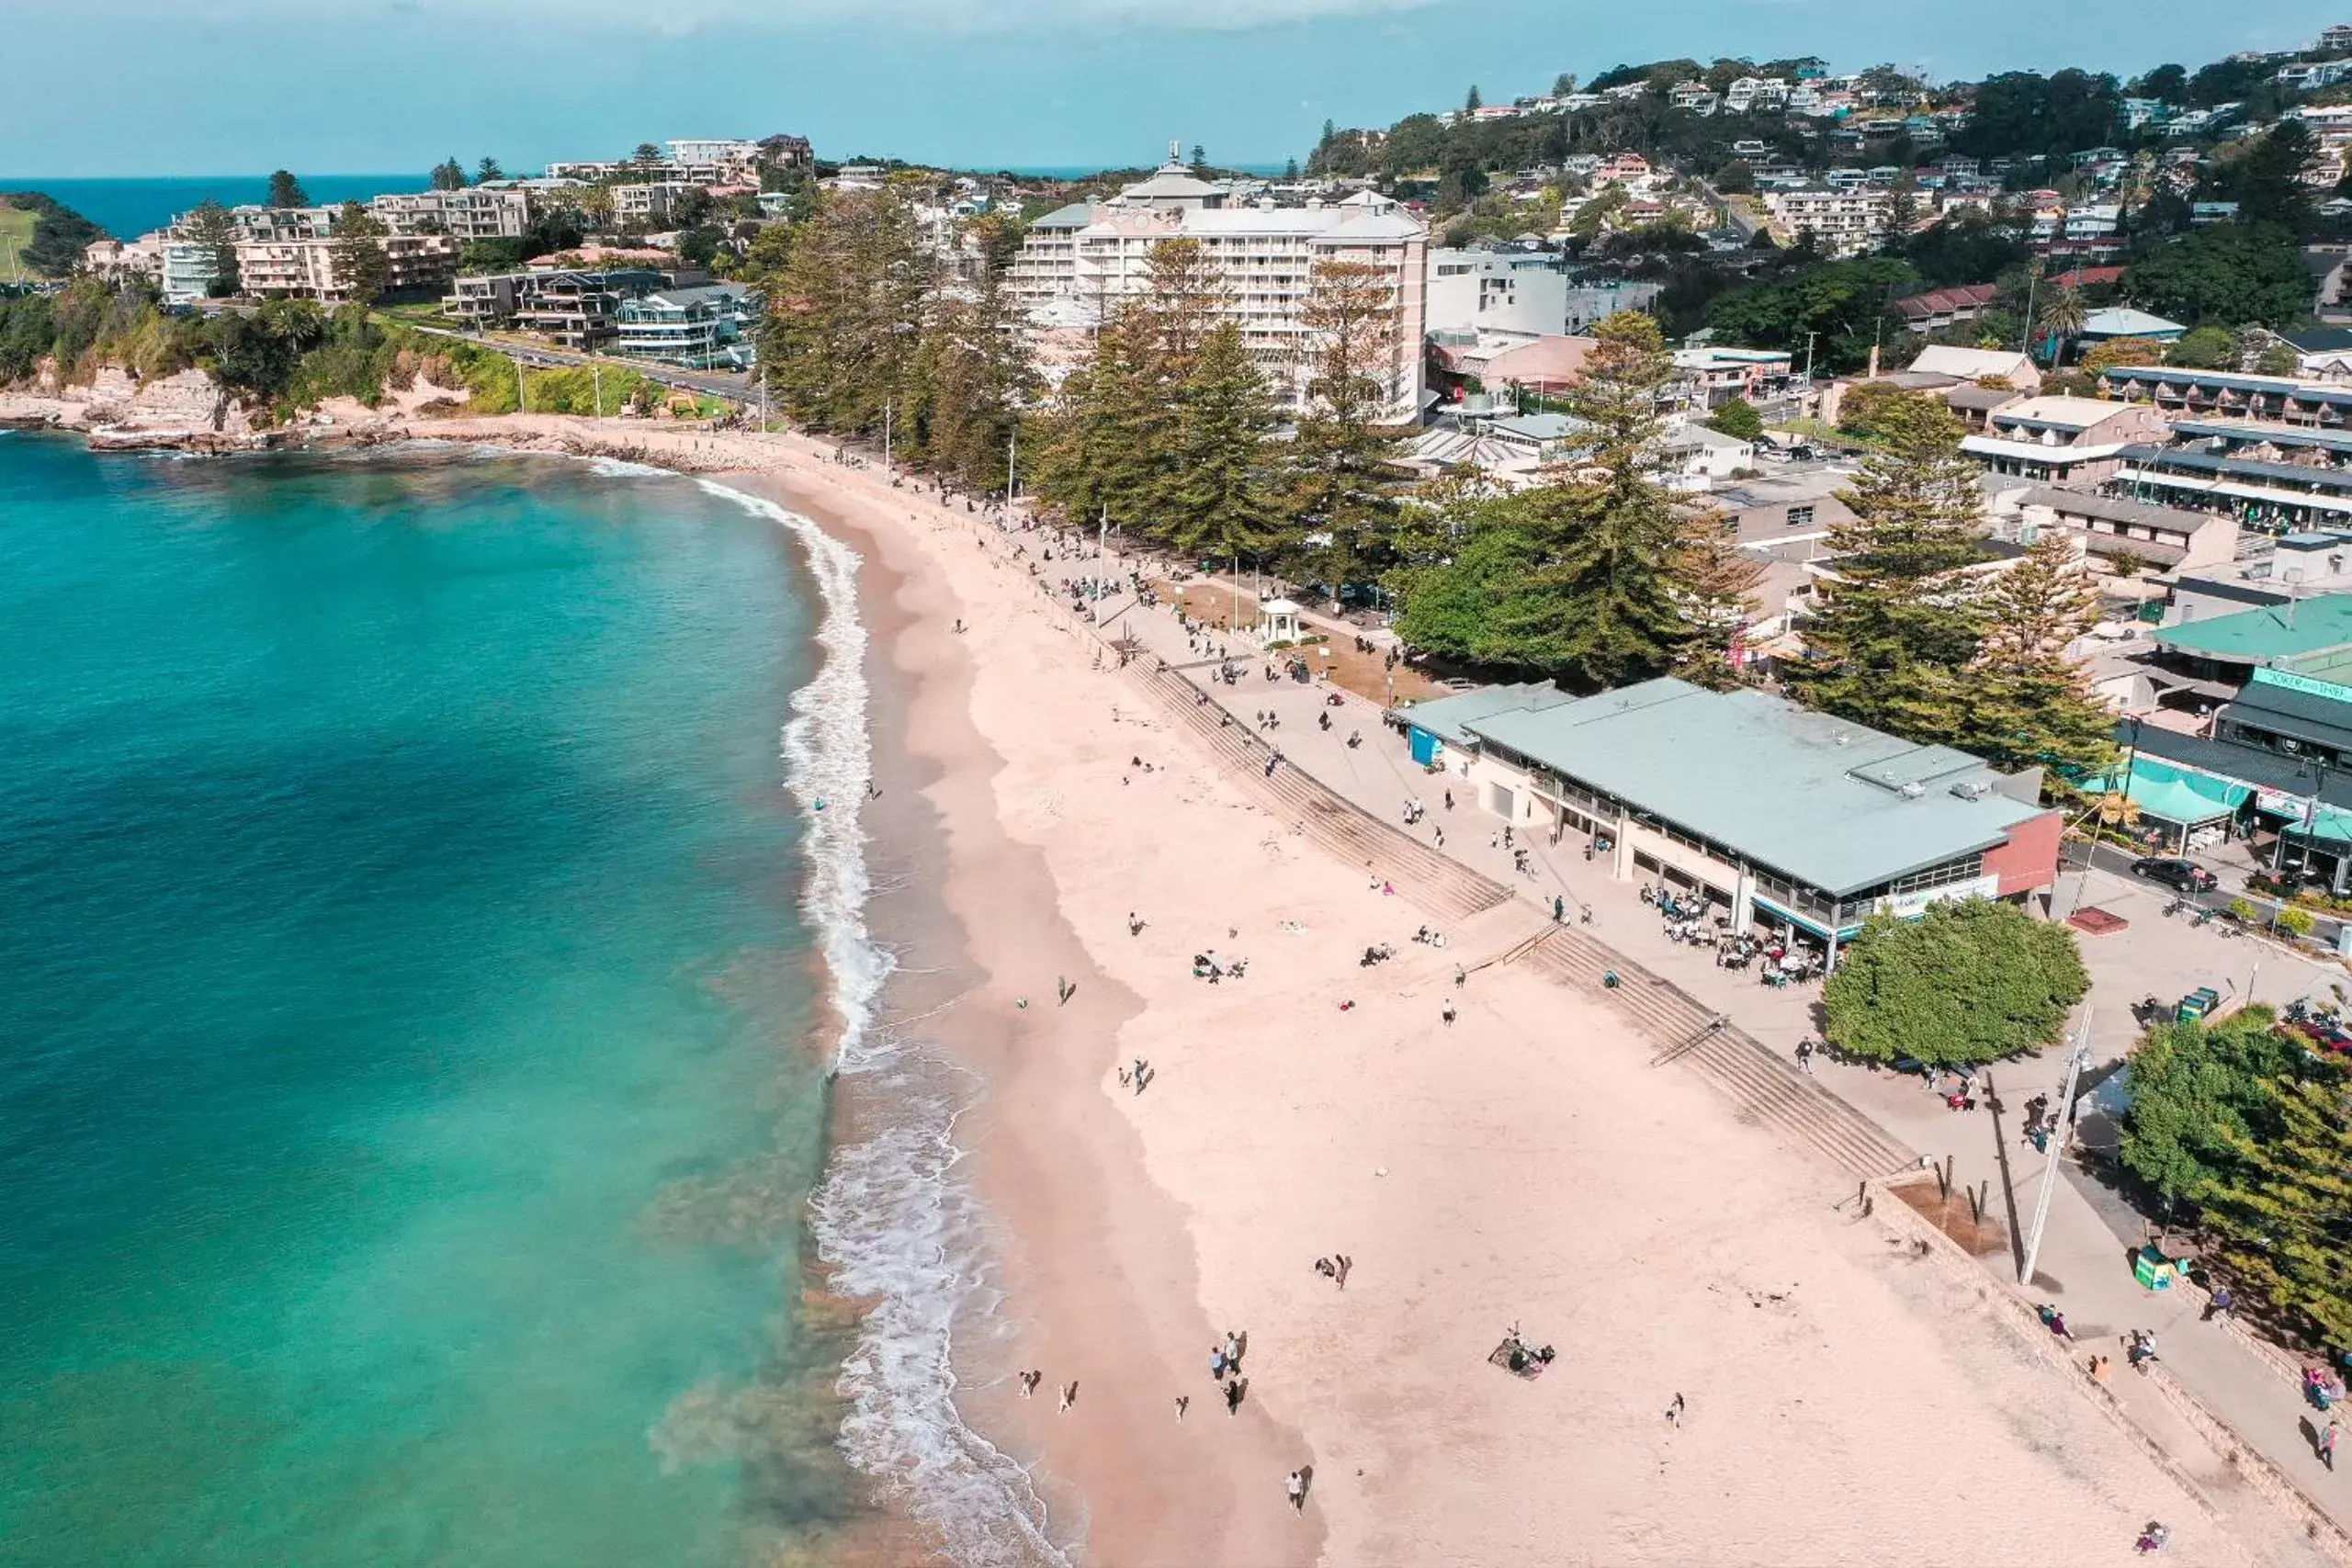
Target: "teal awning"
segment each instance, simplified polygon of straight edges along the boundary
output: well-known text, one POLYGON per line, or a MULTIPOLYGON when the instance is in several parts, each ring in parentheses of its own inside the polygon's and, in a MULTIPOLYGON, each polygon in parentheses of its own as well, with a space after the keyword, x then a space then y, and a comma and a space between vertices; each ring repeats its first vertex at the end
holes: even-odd
MULTIPOLYGON (((2255 792, 2249 785, 2146 756, 2134 757, 2124 794, 2145 815, 2188 828, 2233 815, 2255 792)), ((2087 781, 2081 786, 2087 794, 2108 794, 2116 787, 2116 775, 2112 772, 2106 778, 2087 781)))
POLYGON ((2289 836, 2322 842, 2352 843, 2352 813, 2322 804, 2313 810, 2310 826, 2306 828, 2299 816, 2290 818, 2284 829, 2289 836))

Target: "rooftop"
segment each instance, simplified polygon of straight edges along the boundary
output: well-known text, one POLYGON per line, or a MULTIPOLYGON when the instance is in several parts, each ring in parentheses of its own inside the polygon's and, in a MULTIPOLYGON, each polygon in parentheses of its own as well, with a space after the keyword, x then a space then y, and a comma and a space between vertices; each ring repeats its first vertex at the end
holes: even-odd
POLYGON ((1921 350, 1909 367, 1914 371, 1950 376, 1971 382, 1982 377, 2007 378, 2031 369, 2031 363, 2022 353, 1932 344, 1921 350))
POLYGON ((2054 395, 2031 398, 1998 411, 1993 417, 2002 424, 2022 423, 2059 430, 2082 431, 2130 409, 2131 405, 2118 401, 2054 395))
POLYGON ((2228 663, 2268 665, 2300 659, 2352 644, 2352 594, 2325 594, 2157 629, 2154 636, 2161 647, 2228 663))
POLYGON ((2187 331, 2183 325, 2149 313, 2126 307, 2115 307, 2089 312, 2079 334, 2086 337, 2108 337, 2179 335, 2187 331))
POLYGON ((1541 709, 1509 705, 1455 720, 1463 728, 1706 839, 1754 863, 1833 895, 1854 893, 2003 842, 2009 829, 2042 814, 2042 808, 1996 792, 2003 779, 1980 760, 1945 747, 1924 747, 1751 690, 1713 693, 1669 677, 1541 709), (1736 782, 1706 759, 1737 758, 1736 782))
POLYGON ((2037 486, 2026 489, 2019 499, 2022 505, 2049 507, 2062 515, 2089 518, 2187 536, 2217 520, 2213 515, 2144 503, 2087 491, 2037 486))

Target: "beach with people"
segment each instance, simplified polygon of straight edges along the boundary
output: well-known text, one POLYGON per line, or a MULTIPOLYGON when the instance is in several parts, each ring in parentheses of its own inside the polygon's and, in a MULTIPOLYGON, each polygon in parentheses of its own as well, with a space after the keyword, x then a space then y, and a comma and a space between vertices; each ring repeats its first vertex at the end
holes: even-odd
MULTIPOLYGON (((1411 939, 1445 922, 1406 878, 1328 853, 1216 758, 1071 605, 1063 580, 1101 575, 1091 540, 1056 547, 1053 535, 797 435, 657 431, 540 418, 454 425, 449 437, 612 455, 704 472, 810 519, 857 551, 875 696, 872 927, 899 960, 880 1023, 922 1033, 976 1078, 952 1134, 989 1242, 985 1301, 953 1337, 953 1401, 974 1438, 1021 1464, 1042 1502, 1039 1559, 1114 1562, 1727 1562, 2004 1561, 2054 1548, 2075 1561, 2123 1561, 2152 1521, 2195 1562, 2293 1561, 2206 1510, 2074 1369, 1983 1309, 1965 1278, 1843 1201, 1851 1184, 1738 1116, 1694 1078, 1651 1066, 1652 1047, 1615 1011, 1509 959, 1544 916, 1514 903, 1450 925, 1442 952, 1411 939)), ((845 1116, 885 1116, 891 1086, 843 1081, 845 1116)))
MULTIPOLYGON (((1515 899, 1466 913, 1404 861, 1351 860, 1306 829, 1276 784, 1283 734, 1264 724, 1245 763, 1220 752, 1127 631, 1171 607, 1136 600, 1136 562, 978 496, 941 495, 865 454, 800 435, 540 416, 420 423, 405 436, 554 454, 695 474, 796 528, 816 572, 854 580, 855 626, 823 640, 865 682, 822 684, 869 727, 870 760, 854 815, 812 807, 864 832, 864 876, 806 896, 854 900, 888 967, 860 1051, 835 1080, 833 1168, 810 1205, 818 1254, 865 1331, 842 1371, 842 1448, 942 1561, 968 1563, 1806 1562, 2124 1561, 2159 1523, 2165 1548, 2197 1562, 2317 1562, 2224 1465, 2188 1473, 2118 1415, 2093 1359, 1988 1308, 1970 1269, 1854 1199, 1853 1182, 1668 1065, 1599 986, 1575 990, 1523 956, 1566 908, 1515 899)), ((1264 681, 1246 636, 1175 631, 1170 647, 1264 681)), ((1465 816, 1435 791, 1413 833, 1465 816)))
MULTIPOLYGON (((2154 1520, 2195 1561, 2286 1561, 2201 1506, 2074 1371, 1981 1307, 1966 1279, 1841 1201, 1852 1187, 1651 1057, 1651 1045, 1607 1006, 1507 960, 1544 917, 1514 904, 1451 925, 1442 953, 1410 939, 1442 921, 1406 879, 1328 854, 1211 755, 1071 605, 1062 581, 1102 576, 1090 537, 1046 562, 1054 536, 801 437, 512 418, 448 430, 452 437, 612 454, 701 471, 813 520, 859 552, 875 695, 874 928, 899 959, 882 1023, 912 1022, 977 1080, 954 1137, 988 1241, 988 1313, 954 1336, 954 1404, 975 1435, 1024 1465, 1042 1502, 1041 1557, 1135 1563, 1584 1561, 2000 1561, 2054 1547, 2081 1561, 2123 1561, 2154 1520)), ((890 1086, 844 1084, 845 1114, 884 1114, 890 1086)))

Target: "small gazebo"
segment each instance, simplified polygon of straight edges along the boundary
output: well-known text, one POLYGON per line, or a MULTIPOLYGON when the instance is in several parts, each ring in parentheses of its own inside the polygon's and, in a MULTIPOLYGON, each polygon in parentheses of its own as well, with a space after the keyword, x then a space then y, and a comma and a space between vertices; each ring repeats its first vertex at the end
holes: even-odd
POLYGON ((1261 603, 1259 630, 1262 640, 1268 643, 1295 642, 1300 639, 1302 606, 1285 598, 1276 598, 1261 603))

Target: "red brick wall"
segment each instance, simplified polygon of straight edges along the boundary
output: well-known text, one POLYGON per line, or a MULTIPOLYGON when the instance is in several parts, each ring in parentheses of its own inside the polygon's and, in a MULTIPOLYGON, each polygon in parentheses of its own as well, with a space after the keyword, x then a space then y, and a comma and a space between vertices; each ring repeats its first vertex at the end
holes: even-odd
POLYGON ((2063 815, 2052 810, 2011 828, 2007 844, 1987 851, 1982 858, 1984 873, 1999 876, 1998 897, 2009 897, 2054 885, 2064 821, 2063 815))

